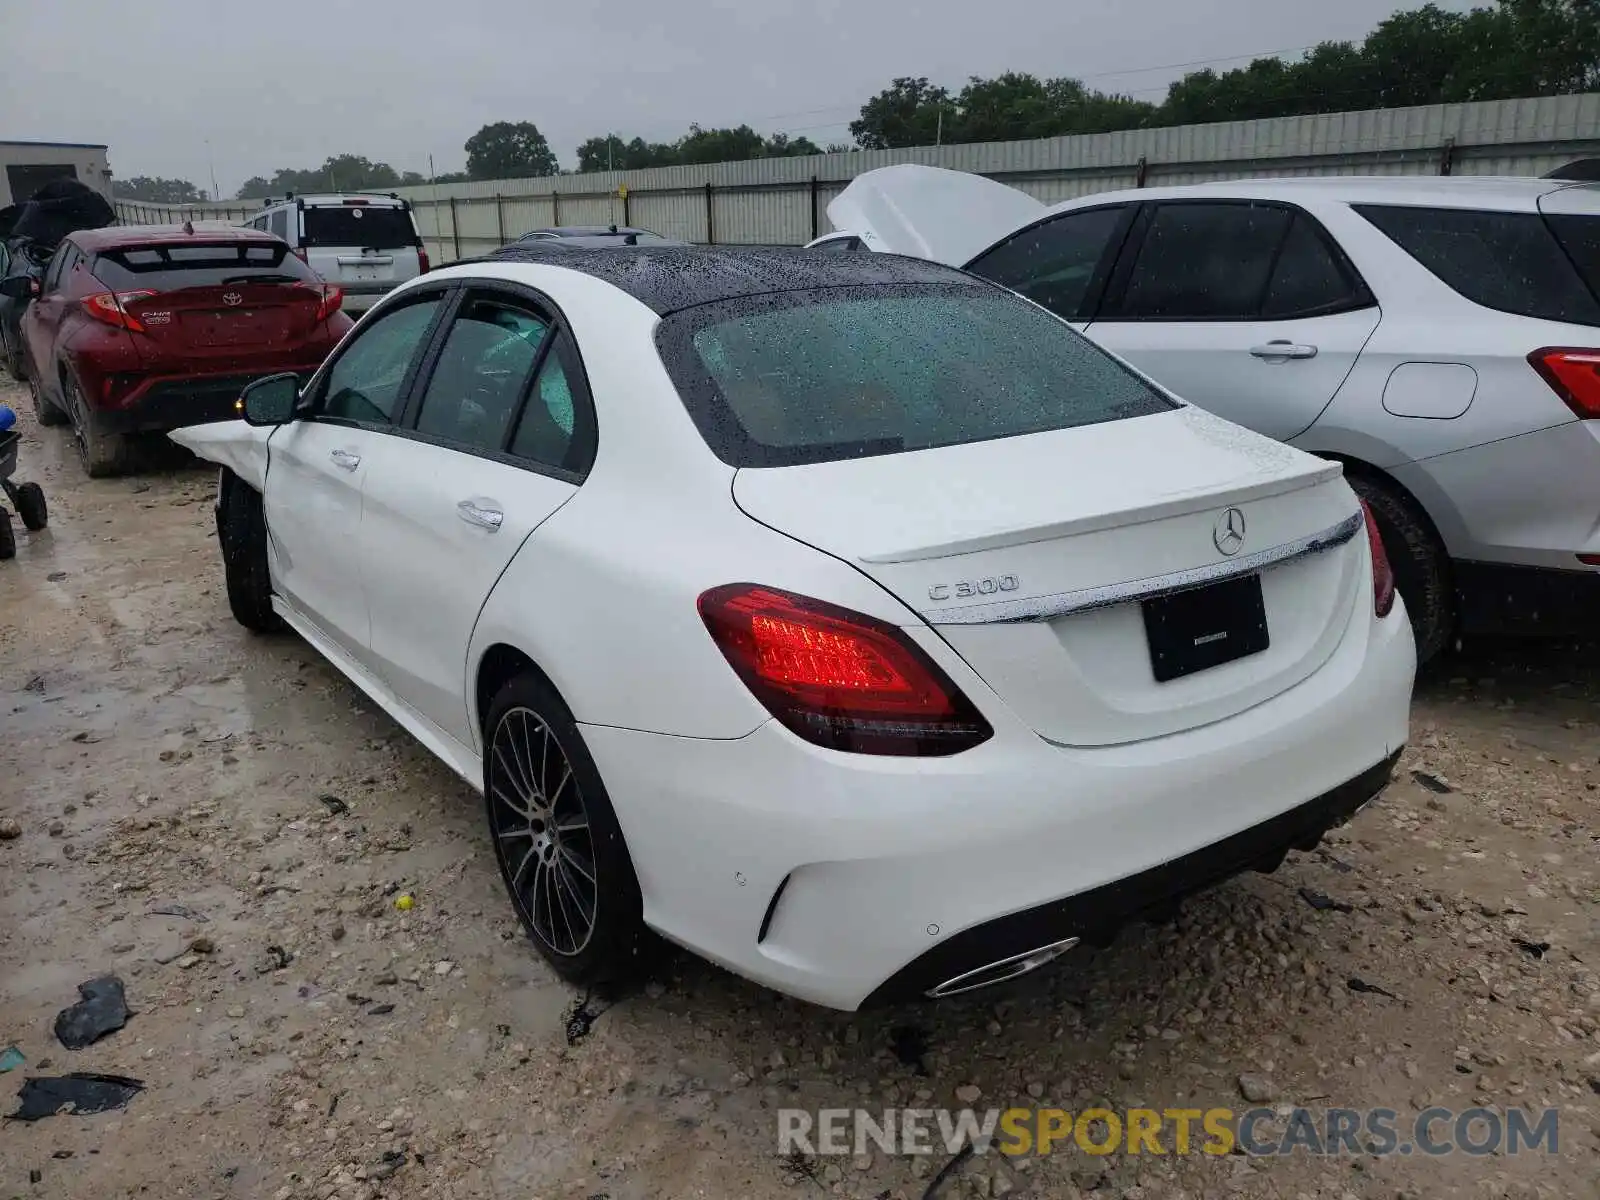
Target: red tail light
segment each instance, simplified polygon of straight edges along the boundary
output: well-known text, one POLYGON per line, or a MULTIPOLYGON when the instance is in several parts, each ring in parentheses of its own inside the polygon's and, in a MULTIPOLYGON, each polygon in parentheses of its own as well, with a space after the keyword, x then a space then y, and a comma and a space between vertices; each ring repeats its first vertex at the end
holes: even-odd
POLYGON ((104 323, 136 332, 145 332, 145 327, 139 319, 126 311, 125 306, 133 301, 158 294, 150 290, 136 290, 117 293, 99 293, 83 298, 82 305, 89 316, 104 323))
POLYGON ((341 308, 343 297, 342 289, 333 284, 305 281, 296 285, 319 292, 320 298, 315 320, 320 321, 327 319, 341 308))
POLYGON ((1380 618, 1385 617, 1392 611, 1396 592, 1394 574, 1386 553, 1375 519, 1366 501, 1360 500, 1364 516, 1372 565, 1375 614, 1380 618))
POLYGON ((419 265, 419 273, 427 273, 430 269, 430 263, 428 253, 424 245, 419 244, 417 247, 417 253, 419 265))
POLYGON ((1600 350, 1589 348, 1568 348, 1554 347, 1535 350, 1527 360, 1580 419, 1600 419, 1600 350))
POLYGON ((812 599, 746 583, 713 588, 701 595, 697 606, 711 636, 740 678, 768 711, 797 736, 829 749, 885 755, 935 756, 952 754, 974 747, 992 736, 992 728, 946 675, 902 630, 863 614, 812 599))

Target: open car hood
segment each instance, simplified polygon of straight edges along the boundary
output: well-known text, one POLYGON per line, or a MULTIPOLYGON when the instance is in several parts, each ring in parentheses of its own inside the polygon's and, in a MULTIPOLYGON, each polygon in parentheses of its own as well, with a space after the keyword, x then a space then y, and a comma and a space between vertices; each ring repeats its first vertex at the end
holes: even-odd
POLYGON ((975 174, 910 164, 874 169, 855 178, 826 208, 834 228, 858 235, 872 251, 898 253, 962 268, 979 253, 1014 231, 1046 215, 1047 205, 1016 189, 975 174))

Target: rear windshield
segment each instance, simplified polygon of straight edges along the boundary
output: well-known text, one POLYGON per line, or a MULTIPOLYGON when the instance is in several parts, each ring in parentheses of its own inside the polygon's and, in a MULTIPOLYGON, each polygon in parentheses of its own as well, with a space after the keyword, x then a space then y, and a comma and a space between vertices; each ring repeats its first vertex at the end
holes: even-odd
POLYGON ((241 242, 134 247, 101 252, 91 269, 96 277, 114 291, 141 289, 163 291, 258 280, 264 282, 316 281, 319 277, 289 251, 285 244, 258 242, 241 242))
POLYGON ((417 238, 409 212, 401 208, 366 205, 349 205, 334 207, 308 207, 303 210, 304 228, 303 245, 314 247, 340 247, 392 249, 415 246, 417 238))
POLYGON ((737 467, 785 466, 901 452, 1040 432, 1162 412, 1176 405, 1059 320, 1009 293, 986 284, 861 286, 768 294, 699 306, 671 315, 658 326, 657 346, 702 436, 721 460, 737 467))
POLYGON ((1469 300, 1489 308, 1538 319, 1600 326, 1600 275, 1595 266, 1595 217, 1547 217, 1531 213, 1361 205, 1356 210, 1444 283, 1469 300))

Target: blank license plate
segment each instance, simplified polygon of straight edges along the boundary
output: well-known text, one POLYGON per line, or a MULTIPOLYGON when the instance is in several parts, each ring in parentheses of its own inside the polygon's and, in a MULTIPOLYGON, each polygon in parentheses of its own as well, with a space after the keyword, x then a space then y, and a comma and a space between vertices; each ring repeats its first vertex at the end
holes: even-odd
POLYGON ((1165 682, 1259 653, 1270 645, 1260 576, 1251 575, 1144 601, 1142 606, 1154 677, 1159 682, 1165 682))

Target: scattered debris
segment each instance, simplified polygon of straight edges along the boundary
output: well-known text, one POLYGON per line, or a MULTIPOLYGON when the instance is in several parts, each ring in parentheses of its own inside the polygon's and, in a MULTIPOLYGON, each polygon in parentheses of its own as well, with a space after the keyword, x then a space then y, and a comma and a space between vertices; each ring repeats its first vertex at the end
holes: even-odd
POLYGON ((1241 1095, 1249 1102, 1257 1104, 1267 1103, 1275 1099, 1277 1094, 1276 1086, 1270 1078, 1262 1075, 1245 1073, 1239 1075, 1237 1082, 1241 1095))
POLYGON ((377 1016, 386 1015, 395 1011, 395 1004, 386 1002, 373 1005, 366 1010, 367 1015, 372 1016, 377 1016))
POLYGON ((90 1115, 124 1107, 146 1086, 141 1080, 121 1076, 76 1072, 60 1077, 34 1077, 26 1080, 18 1094, 21 1106, 11 1118, 29 1122, 60 1114, 90 1115))
POLYGON ((25 1057, 15 1045, 12 1045, 0 1052, 0 1073, 8 1072, 25 1065, 25 1057))
POLYGON ((1551 942, 1535 942, 1518 937, 1514 937, 1510 939, 1514 946, 1535 959, 1542 959, 1551 948, 1551 942))
POLYGON ((318 801, 327 809, 330 814, 337 817, 347 815, 350 810, 348 804, 339 797, 330 793, 324 793, 317 797, 318 801))
POLYGON ((1354 912, 1354 907, 1348 903, 1335 900, 1324 893, 1307 887, 1301 887, 1298 891, 1299 896, 1309 905, 1319 911, 1331 911, 1348 914, 1354 912))
POLYGON ((612 1006, 610 1002, 597 1010, 591 1008, 592 992, 586 992, 582 998, 573 1005, 566 1018, 566 1037, 569 1046, 574 1045, 588 1035, 597 1019, 612 1006))
POLYGON ((19 821, 13 817, 0 818, 0 840, 14 840, 21 837, 22 827, 19 821))
POLYGON ((394 907, 400 911, 408 911, 412 909, 414 905, 414 899, 410 893, 403 893, 396 897, 394 903, 394 907))
POLYGON ((890 1048, 901 1065, 913 1068, 918 1076, 927 1076, 928 1072, 924 1060, 929 1048, 925 1031, 914 1025, 901 1025, 890 1029, 890 1048))
POLYGON ((279 945, 273 944, 266 947, 266 960, 270 964, 269 969, 274 970, 284 969, 293 961, 294 955, 279 945))
POLYGON ((116 975, 105 975, 90 980, 78 986, 82 1000, 58 1013, 54 1025, 54 1032, 59 1041, 68 1049, 83 1049, 102 1037, 123 1027, 130 1016, 125 1000, 124 984, 116 975))
POLYGON ((406 1162, 406 1155, 404 1151, 389 1150, 384 1152, 379 1163, 367 1168, 367 1178, 371 1180, 379 1180, 387 1178, 395 1173, 406 1162))
POLYGON ((1347 987, 1352 991, 1360 993, 1378 995, 1397 1000, 1401 999, 1397 995, 1379 986, 1367 982, 1358 977, 1352 976, 1347 980, 1347 987))
POLYGON ((932 1179, 923 1194, 922 1200, 934 1200, 940 1193, 945 1183, 960 1170, 967 1160, 974 1155, 973 1143, 968 1142, 932 1179))
POLYGON ((202 923, 208 922, 209 918, 204 915, 178 903, 164 903, 147 909, 148 915, 161 915, 172 916, 196 921, 202 923))
POLYGON ((1414 780, 1424 788, 1437 794, 1449 794, 1455 790, 1452 786, 1436 775, 1420 770, 1413 770, 1411 774, 1414 780))

